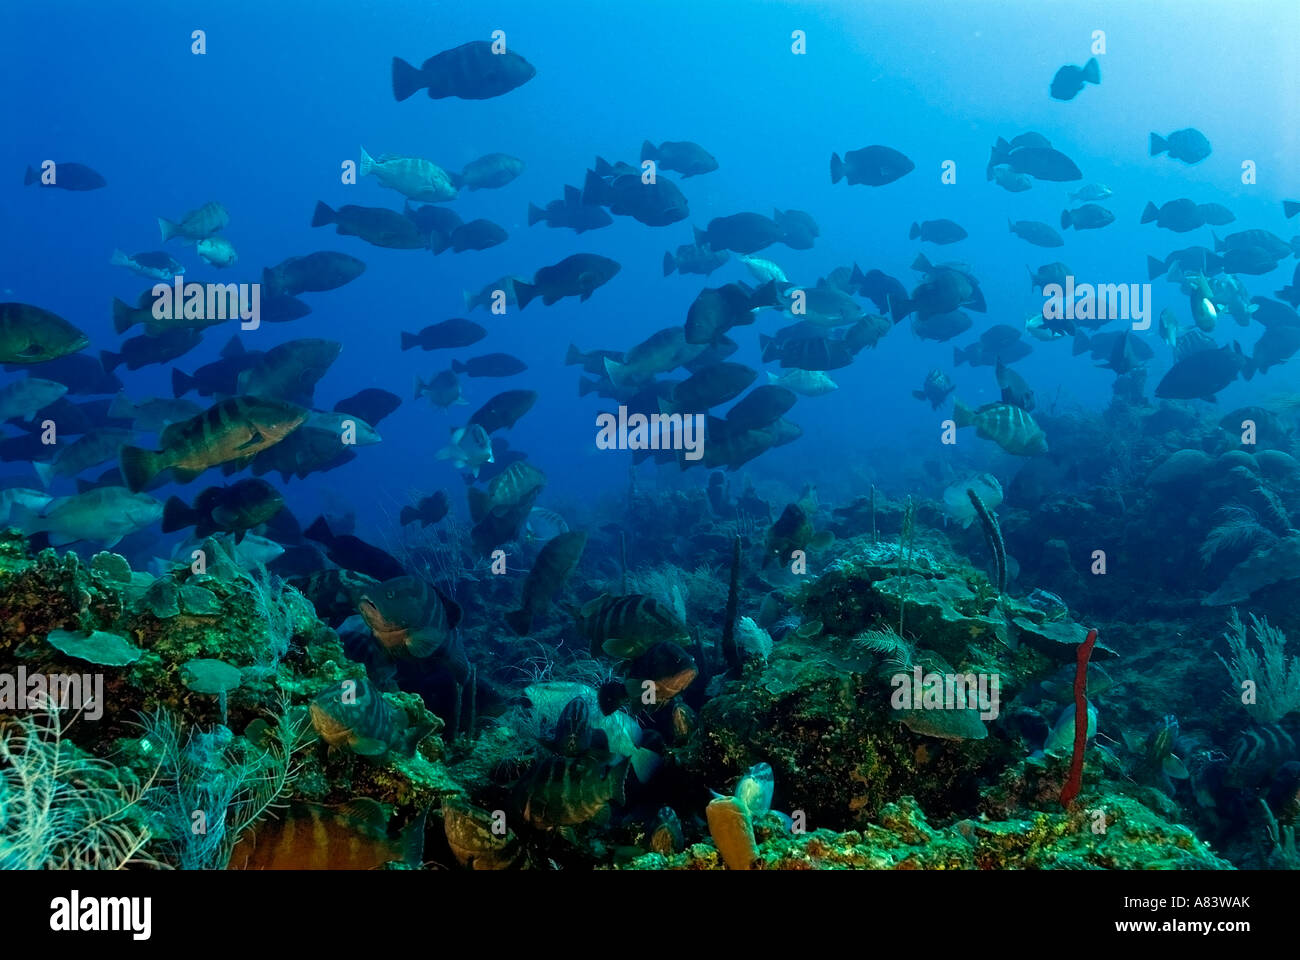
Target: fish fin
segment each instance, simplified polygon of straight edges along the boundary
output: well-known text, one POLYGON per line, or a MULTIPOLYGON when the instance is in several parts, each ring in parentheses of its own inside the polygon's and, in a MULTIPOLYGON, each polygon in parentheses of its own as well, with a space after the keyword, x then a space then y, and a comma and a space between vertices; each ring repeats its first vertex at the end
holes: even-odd
POLYGON ((1181 759, 1171 754, 1165 757, 1162 762, 1162 770, 1164 774, 1172 779, 1185 780, 1190 778, 1190 774, 1185 765, 1181 759))
MULTIPOLYGON (((422 71, 399 57, 393 57, 391 67, 392 90, 396 101, 401 102, 408 98, 426 85, 422 71)), ((363 149, 363 159, 368 159, 363 149)), ((367 170, 362 169, 363 176, 367 170)))
POLYGON ((389 746, 385 741, 362 737, 350 746, 352 751, 359 755, 369 757, 381 757, 389 752, 389 746))
POLYGON ((606 357, 604 363, 607 375, 612 383, 617 386, 623 386, 627 383, 628 375, 626 365, 606 357))
POLYGON ((322 201, 318 201, 310 225, 313 227, 317 227, 335 222, 336 216, 336 212, 322 201))
POLYGON ((173 398, 179 398, 197 385, 197 381, 192 377, 186 374, 178 368, 172 367, 171 377, 173 398))
POLYGON ((487 494, 483 491, 477 488, 470 488, 467 493, 468 503, 471 519, 475 523, 480 522, 486 513, 488 498, 487 494))
POLYGON ((1149 155, 1153 157, 1167 150, 1168 144, 1164 138, 1153 132, 1149 136, 1149 155))
POLYGON ((530 227, 541 221, 545 220, 545 210, 530 201, 527 210, 527 223, 530 227))
POLYGON ((34 461, 32 465, 43 487, 48 489, 52 482, 55 476, 54 464, 48 462, 34 461))
POLYGON ((168 533, 182 529, 195 523, 198 518, 197 511, 193 510, 182 500, 178 497, 172 496, 165 502, 162 518, 162 533, 168 533))
POLYGON ((953 419, 956 427, 963 428, 973 424, 975 413, 959 398, 954 398, 953 419))
POLYGON ((524 281, 516 281, 514 285, 517 303, 522 311, 538 294, 538 289, 536 285, 528 283, 524 281))
POLYGON ((843 177, 844 173, 843 162, 837 153, 833 152, 830 161, 830 168, 831 184, 837 184, 843 177))
POLYGON ((403 854, 403 861, 408 867, 417 868, 422 864, 426 824, 430 808, 426 806, 403 830, 401 837, 403 854))
POLYGON ((312 540, 322 543, 327 543, 335 538, 325 518, 322 514, 303 531, 303 535, 312 540))
POLYGON ((671 275, 674 271, 676 267, 676 259, 671 252, 665 252, 663 258, 662 264, 663 274, 665 277, 671 275))
POLYGON ((662 761, 660 756, 647 748, 637 747, 632 752, 630 759, 630 765, 638 780, 643 784, 648 783, 660 766, 662 761))
POLYGON ((124 445, 119 452, 119 464, 125 485, 133 492, 138 492, 146 487, 159 471, 158 456, 155 452, 131 445, 124 445))
POLYGON ((1083 80, 1089 83, 1096 84, 1100 84, 1100 76, 1099 65, 1095 56, 1089 59, 1082 72, 1083 80))
POLYGON ((134 324, 133 315, 135 311, 132 307, 117 298, 113 298, 112 307, 113 326, 116 333, 122 334, 134 324))
POLYGON ((15 503, 12 507, 10 515, 10 524, 20 530, 28 536, 42 531, 41 523, 42 519, 40 513, 31 509, 27 504, 15 503))

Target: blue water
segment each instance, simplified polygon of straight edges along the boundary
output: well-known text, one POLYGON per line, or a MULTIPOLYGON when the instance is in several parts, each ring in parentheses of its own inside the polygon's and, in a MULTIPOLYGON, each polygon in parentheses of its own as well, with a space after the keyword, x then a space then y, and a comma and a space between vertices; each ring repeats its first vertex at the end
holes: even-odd
MULTIPOLYGON (((932 495, 918 464, 932 457, 1010 477, 1017 463, 967 431, 955 449, 938 446, 940 412, 910 398, 931 367, 943 366, 971 406, 997 397, 991 368, 952 367, 952 350, 995 322, 1018 326, 1043 303, 1030 289, 1024 267, 1064 259, 1082 281, 1145 282, 1145 255, 1211 242, 1210 227, 1179 236, 1138 222, 1143 205, 1183 197, 1230 206, 1240 228, 1263 227, 1289 238, 1279 201, 1297 194, 1300 5, 949 3, 427 3, 167 3, 6 4, 0 12, 0 87, 7 93, 0 167, 0 287, 5 299, 43 305, 83 328, 97 349, 114 348, 109 300, 133 300, 148 283, 107 263, 111 250, 161 250, 156 223, 217 199, 227 206, 239 264, 219 273, 173 243, 190 280, 257 281, 262 267, 319 249, 347 251, 369 265, 362 278, 336 291, 303 296, 315 309, 307 318, 241 335, 253 350, 305 335, 341 340, 344 352, 316 390, 319 409, 368 386, 392 390, 406 401, 380 428, 385 440, 339 470, 288 482, 287 503, 305 525, 321 508, 356 510, 359 533, 377 539, 409 495, 446 487, 463 514, 462 479, 434 454, 464 417, 499 389, 535 389, 540 401, 506 437, 549 475, 542 503, 580 520, 625 499, 629 454, 595 450, 595 415, 611 403, 577 396, 578 368, 562 366, 566 347, 626 349, 658 329, 681 322, 699 289, 749 277, 735 260, 709 278, 661 275, 661 257, 717 215, 795 207, 814 215, 822 233, 812 251, 774 246, 761 253, 803 284, 853 261, 915 283, 914 255, 969 261, 990 305, 971 332, 945 345, 919 341, 904 322, 835 377, 838 393, 800 401, 789 416, 805 434, 743 468, 764 494, 786 499, 809 481, 833 500, 863 492, 869 483, 932 495), (315 202, 400 207, 401 197, 369 178, 344 186, 340 170, 366 150, 426 157, 450 170, 497 150, 524 158, 528 169, 505 189, 463 193, 453 206, 465 220, 486 216, 509 230, 509 242, 485 252, 388 251, 308 225, 315 202), (680 182, 692 216, 664 229, 625 219, 586 235, 525 224, 527 202, 544 204, 581 179, 595 157, 636 162, 642 140, 697 140, 719 160, 719 171, 680 182), (1083 168, 1084 180, 1110 184, 1116 223, 1098 232, 1066 232, 1063 250, 1033 248, 1007 232, 1007 218, 1057 222, 1072 185, 1043 183, 1011 195, 983 177, 991 142, 1036 129, 1083 168), (392 99, 389 58, 422 59, 498 29, 539 71, 531 83, 492 101, 392 99), (463 315, 489 327, 489 337, 455 357, 507 350, 530 366, 516 379, 462 381, 470 406, 441 411, 409 398, 414 377, 442 370, 454 353, 398 352, 398 332, 463 315), (622 272, 584 304, 573 299, 498 316, 464 312, 461 295, 505 274, 525 275, 575 252, 596 252, 620 261, 622 272), (892 145, 915 161, 916 172, 883 189, 829 183, 828 156, 872 144, 892 145), (21 170, 46 159, 86 162, 107 177, 109 188, 85 194, 23 188, 21 170), (1065 104, 1048 99, 1047 86, 1061 64, 1087 62, 1093 30, 1106 31, 1101 82, 1065 104), (1195 125, 1213 144, 1213 155, 1195 167, 1147 154, 1147 135, 1195 125), (942 217, 962 223, 970 238, 943 249, 906 240, 911 221, 942 217), (191 30, 206 30, 207 54, 191 54, 191 30), (794 29, 807 32, 807 55, 790 52, 794 29), (1241 184, 1242 161, 1258 165, 1258 183, 1241 184), (957 184, 940 183, 943 162, 956 162, 957 184)), ((1016 368, 1036 387, 1041 407, 1104 407, 1112 377, 1062 343, 1041 344, 1016 368)), ((1222 411, 1297 388, 1293 370, 1285 365, 1250 383, 1237 381, 1219 396, 1222 411)), ((636 480, 643 486, 698 488, 709 473, 641 465, 636 480)), ((170 396, 167 366, 121 373, 131 397, 170 396)), ((785 322, 771 312, 736 332, 742 362, 758 365, 757 335, 785 322)), ((188 371, 214 358, 232 331, 215 328, 177 365, 188 371)), ((1185 297, 1157 279, 1152 318, 1171 305, 1187 323, 1185 297)), ((1252 292, 1268 294, 1290 279, 1290 259, 1271 276, 1247 279, 1252 292)), ((1170 362, 1154 326, 1145 335, 1157 349, 1148 391, 1170 362)), ((1259 332, 1227 322, 1215 334, 1249 347, 1259 332)), ((180 491, 188 497, 219 477, 214 472, 180 491)), ((4 475, 28 476, 25 465, 4 464, 4 475)))

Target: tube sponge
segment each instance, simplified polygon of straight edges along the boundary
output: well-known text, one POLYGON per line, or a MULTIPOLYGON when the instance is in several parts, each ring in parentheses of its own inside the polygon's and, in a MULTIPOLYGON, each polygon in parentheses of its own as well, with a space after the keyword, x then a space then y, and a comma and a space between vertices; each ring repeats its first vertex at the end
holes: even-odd
POLYGON ((751 817, 745 805, 735 797, 719 797, 710 802, 706 808, 706 816, 714 844, 727 867, 733 870, 749 870, 758 858, 758 851, 751 817))

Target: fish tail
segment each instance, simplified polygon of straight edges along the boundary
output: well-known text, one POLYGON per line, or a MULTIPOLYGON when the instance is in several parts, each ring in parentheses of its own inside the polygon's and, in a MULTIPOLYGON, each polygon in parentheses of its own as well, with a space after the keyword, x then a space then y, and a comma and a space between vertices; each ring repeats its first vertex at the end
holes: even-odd
POLYGON ((641 147, 640 160, 643 162, 647 160, 658 161, 658 151, 654 144, 645 139, 641 147))
POLYGON ((963 428, 973 424, 975 413, 959 398, 954 398, 953 415, 953 419, 957 428, 963 428))
POLYGON ((311 223, 311 227, 317 227, 335 222, 336 214, 334 210, 322 201, 318 201, 316 205, 311 223))
POLYGON ((600 389, 597 381, 584 377, 580 377, 578 393, 579 397, 585 396, 600 389))
POLYGON ((1095 85, 1100 83, 1100 73, 1098 60, 1094 57, 1089 59, 1083 70, 1083 77, 1084 81, 1095 85))
POLYGON ((665 277, 671 275, 676 267, 676 259, 671 252, 665 252, 663 259, 663 274, 665 277))
POLYGON ((399 57, 393 57, 391 71, 393 93, 396 101, 400 102, 405 100, 426 85, 421 71, 399 57))
POLYGON ((119 249, 114 249, 109 262, 111 266, 125 266, 129 265, 129 258, 124 252, 119 249))
POLYGON ((1149 136, 1149 155, 1153 157, 1167 150, 1168 144, 1164 138, 1153 132, 1149 136))
POLYGON ((39 180, 39 174, 30 165, 26 169, 24 177, 24 185, 31 185, 39 180))
POLYGON ((413 348, 419 344, 419 338, 417 335, 402 331, 400 335, 401 339, 401 350, 405 351, 413 348))
POLYGON ((1284 214, 1287 219, 1294 217, 1298 213, 1300 213, 1300 201, 1291 201, 1283 200, 1283 206, 1284 214))
POLYGON ((10 520, 11 524, 25 534, 30 536, 43 530, 43 518, 26 504, 16 503, 11 507, 10 520))
POLYGON ((374 160, 363 147, 359 148, 361 154, 359 168, 360 175, 364 176, 370 174, 375 164, 374 160))
POLYGON ((843 178, 843 163, 838 154, 833 152, 830 162, 830 169, 831 181, 833 185, 838 183, 843 178))
POLYGON ((162 532, 167 533, 173 532, 195 524, 198 519, 198 511, 191 509, 180 497, 173 496, 168 498, 164 506, 162 520, 162 532))
POLYGON ((262 275, 262 284, 268 296, 274 296, 281 292, 274 273, 271 268, 263 268, 262 275))
POLYGON ((189 375, 186 374, 178 368, 173 368, 171 376, 173 395, 174 398, 178 398, 197 386, 197 380, 189 375))
POLYGON ((514 286, 517 300, 520 310, 524 309, 538 294, 538 289, 536 285, 521 281, 516 281, 514 286))
POLYGON ((48 488, 53 480, 55 475, 53 464, 48 462, 34 461, 32 465, 43 487, 48 488))
POLYGON ((405 526, 419 519, 419 512, 415 507, 409 506, 403 506, 400 511, 399 516, 399 522, 401 526, 405 526))
POLYGON ((916 239, 921 236, 921 230, 920 226, 917 222, 913 222, 909 232, 909 239, 916 239))
POLYGON ((1164 274, 1168 268, 1166 264, 1158 259, 1148 255, 1147 257, 1148 279, 1152 280, 1164 274))
POLYGON ((1067 209, 1062 211, 1060 221, 1062 230, 1070 227, 1071 223, 1071 218, 1070 211, 1067 209))
MULTIPOLYGON (((630 765, 640 783, 648 783, 659 767, 661 762, 659 755, 648 749, 642 747, 638 747, 633 750, 630 765)), ((613 798, 615 802, 621 804, 625 803, 626 766, 621 766, 622 774, 616 774, 619 778, 617 782, 617 792, 613 798)))
POLYGON ((129 445, 124 445, 119 452, 119 464, 125 485, 133 492, 140 492, 159 473, 158 455, 152 451, 129 445))
POLYGON ((333 540, 333 534, 328 524, 323 515, 316 518, 303 532, 304 536, 315 541, 326 544, 333 540))
POLYGON ((572 365, 581 364, 584 360, 583 354, 574 344, 570 343, 567 349, 565 361, 565 365, 572 365))
POLYGON ((100 352, 100 357, 101 365, 106 373, 111 374, 117 366, 123 362, 123 354, 105 350, 100 352))
POLYGON ((177 234, 179 228, 176 223, 160 216, 157 220, 159 227, 161 236, 161 240, 164 244, 177 234))
POLYGON ((530 202, 528 208, 527 222, 530 227, 545 219, 545 211, 534 203, 530 202))
POLYGON ((122 334, 134 324, 133 308, 118 298, 114 298, 112 304, 113 325, 116 334, 122 334))
POLYGON ((1148 201, 1144 209, 1140 223, 1145 224, 1157 220, 1160 212, 1153 202, 1148 201))

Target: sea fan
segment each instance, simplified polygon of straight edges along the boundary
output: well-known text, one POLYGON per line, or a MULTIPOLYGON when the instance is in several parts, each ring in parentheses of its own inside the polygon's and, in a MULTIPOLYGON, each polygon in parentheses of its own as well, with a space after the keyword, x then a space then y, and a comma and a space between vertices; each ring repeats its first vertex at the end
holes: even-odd
POLYGON ((653 569, 628 575, 628 589, 630 593, 644 594, 673 610, 680 620, 684 623, 690 622, 688 618, 687 597, 693 593, 692 588, 700 578, 696 575, 688 574, 673 565, 664 565, 653 569), (686 594, 683 593, 682 585, 686 586, 686 594))
POLYGON ((142 852, 150 839, 150 832, 131 820, 130 813, 151 785, 135 783, 130 772, 88 755, 64 738, 60 712, 53 708, 45 712, 0 721, 0 869, 118 869, 137 864, 157 865, 142 852))
POLYGON ((855 638, 852 642, 853 646, 865 652, 880 654, 884 656, 886 666, 905 671, 911 669, 914 652, 912 645, 891 628, 887 627, 883 629, 872 630, 855 638))
POLYGON ((258 822, 284 796, 301 769, 294 761, 295 753, 307 743, 307 724, 291 720, 286 710, 281 711, 274 726, 268 725, 265 746, 260 746, 220 725, 206 732, 194 727, 184 740, 173 716, 161 708, 155 713, 142 716, 143 740, 159 758, 161 784, 144 797, 144 803, 164 829, 163 845, 171 863, 182 869, 223 869, 241 835, 258 822))
POLYGON ((1243 623, 1234 607, 1224 637, 1232 657, 1230 662, 1220 657, 1234 684, 1233 699, 1241 697, 1245 690, 1254 690, 1254 702, 1245 706, 1254 719, 1262 723, 1271 723, 1300 708, 1300 657, 1288 658, 1285 652, 1286 636, 1283 631, 1270 625, 1266 619, 1250 614, 1250 629, 1243 623), (1248 642, 1250 632, 1258 646, 1258 650, 1248 642))
POLYGON ((1275 540, 1275 535, 1261 525, 1255 512, 1242 504, 1231 504, 1220 509, 1216 514, 1217 524, 1207 535, 1199 550, 1203 566, 1208 567, 1218 553, 1224 550, 1234 551, 1247 549, 1261 542, 1275 540))
POLYGON ((741 649, 750 655, 766 661, 771 653, 773 645, 772 637, 750 617, 742 617, 736 622, 735 633, 735 638, 741 649))

